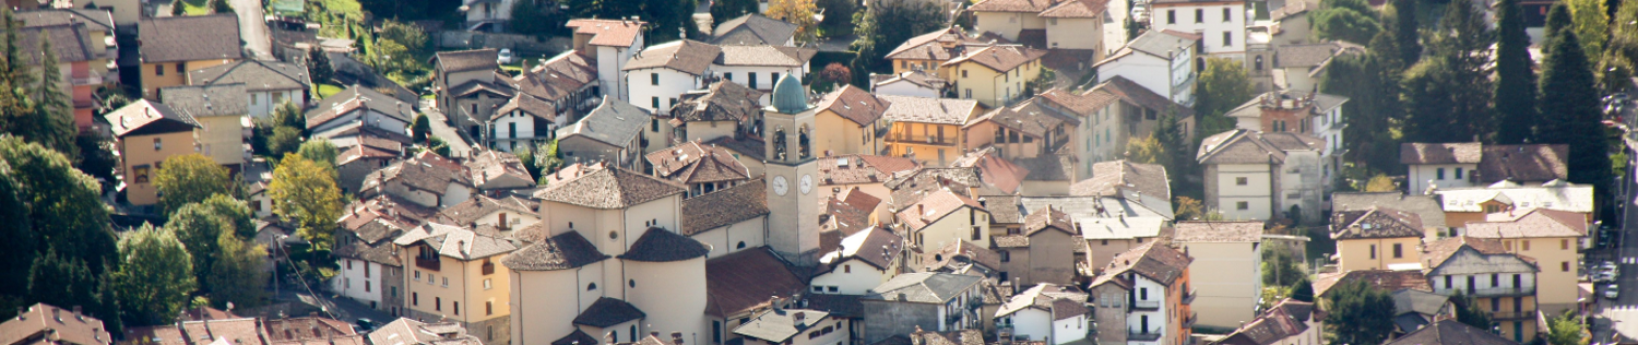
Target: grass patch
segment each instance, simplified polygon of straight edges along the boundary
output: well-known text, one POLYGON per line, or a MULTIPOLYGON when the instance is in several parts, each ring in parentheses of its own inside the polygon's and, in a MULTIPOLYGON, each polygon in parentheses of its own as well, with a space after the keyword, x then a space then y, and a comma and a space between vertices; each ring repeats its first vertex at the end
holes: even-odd
POLYGON ((315 88, 315 92, 320 99, 325 98, 340 92, 345 89, 340 86, 332 84, 324 84, 316 84, 315 88))
POLYGON ((184 13, 189 16, 193 16, 208 15, 213 13, 208 4, 208 0, 184 0, 180 2, 184 5, 184 13))

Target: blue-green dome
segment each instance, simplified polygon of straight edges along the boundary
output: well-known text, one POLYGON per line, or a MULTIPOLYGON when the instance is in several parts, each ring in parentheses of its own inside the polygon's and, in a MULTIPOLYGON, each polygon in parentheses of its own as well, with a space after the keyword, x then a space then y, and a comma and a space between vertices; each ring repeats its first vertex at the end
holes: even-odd
POLYGON ((776 83, 771 96, 771 102, 775 108, 781 113, 790 114, 797 114, 810 108, 807 103, 806 92, 798 79, 790 74, 786 74, 776 83))

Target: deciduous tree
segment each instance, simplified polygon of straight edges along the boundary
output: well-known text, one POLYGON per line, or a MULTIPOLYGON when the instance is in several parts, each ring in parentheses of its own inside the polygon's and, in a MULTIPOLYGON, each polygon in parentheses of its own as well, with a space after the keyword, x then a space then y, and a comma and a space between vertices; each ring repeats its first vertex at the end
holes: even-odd
POLYGON ((274 212, 287 221, 299 223, 298 234, 312 244, 316 250, 328 250, 332 244, 332 232, 342 212, 341 196, 332 174, 321 165, 305 158, 298 154, 292 154, 283 158, 275 169, 273 179, 267 191, 273 202, 274 212))
POLYGON ((217 164, 210 158, 197 153, 168 157, 153 178, 155 187, 160 195, 159 206, 162 214, 169 216, 185 205, 200 202, 216 194, 232 194, 232 182, 227 169, 217 164))
POLYGON ((267 253, 264 248, 227 232, 223 232, 216 245, 219 249, 210 272, 203 281, 210 289, 211 302, 218 308, 225 308, 227 303, 233 303, 236 308, 252 308, 262 305, 267 297, 265 288, 269 273, 265 270, 267 253))
POLYGON ((853 70, 856 79, 870 71, 882 73, 891 72, 891 67, 881 56, 891 51, 911 37, 946 28, 946 14, 936 5, 931 2, 914 0, 878 0, 865 10, 855 23, 856 28, 855 33, 860 37, 853 44, 859 51, 853 70))
POLYGON ((1195 140, 1197 147, 1200 140, 1207 136, 1234 129, 1234 121, 1224 116, 1227 112, 1253 98, 1251 81, 1243 64, 1237 61, 1221 58, 1208 58, 1205 70, 1201 73, 1197 82, 1195 97, 1195 111, 1200 120, 1198 124, 1199 130, 1195 140))
POLYGON ((1628 89, 1633 87, 1631 80, 1638 68, 1638 1, 1622 1, 1616 13, 1611 36, 1597 69, 1602 72, 1600 79, 1603 90, 1607 93, 1638 91, 1628 89))
POLYGON ((102 275, 110 265, 116 262, 115 238, 109 226, 110 222, 107 211, 100 198, 100 186, 90 177, 72 167, 66 157, 58 151, 48 149, 36 143, 28 143, 17 137, 0 135, 0 160, 10 167, 9 174, 15 182, 17 199, 24 203, 27 217, 31 223, 35 242, 30 244, 38 254, 50 249, 64 257, 83 260, 93 275, 102 275))
POLYGON ((770 18, 783 21, 797 25, 795 36, 796 41, 800 44, 812 43, 817 37, 818 22, 813 18, 817 10, 814 0, 770 0, 765 15, 770 18))
POLYGON ((1340 283, 1329 291, 1330 304, 1325 324, 1335 336, 1331 343, 1344 344, 1381 344, 1394 329, 1392 322, 1394 303, 1387 292, 1372 287, 1362 280, 1346 283, 1340 283))
POLYGON ((118 257, 124 260, 120 270, 115 275, 115 288, 129 321, 137 325, 157 325, 172 322, 187 303, 197 286, 189 253, 173 233, 165 229, 147 225, 126 235, 119 243, 118 257))
POLYGON ((1319 8, 1309 14, 1313 27, 1313 33, 1322 39, 1342 40, 1357 43, 1365 43, 1383 29, 1375 16, 1375 12, 1365 0, 1322 0, 1319 8))
MULTIPOLYGON (((205 282, 211 273, 214 262, 220 254, 218 239, 226 229, 232 236, 233 226, 226 222, 226 218, 218 216, 211 208, 199 203, 191 203, 173 212, 164 228, 175 236, 189 252, 194 274, 197 282, 205 282)), ((198 290, 209 294, 213 287, 208 284, 200 284, 198 290)))

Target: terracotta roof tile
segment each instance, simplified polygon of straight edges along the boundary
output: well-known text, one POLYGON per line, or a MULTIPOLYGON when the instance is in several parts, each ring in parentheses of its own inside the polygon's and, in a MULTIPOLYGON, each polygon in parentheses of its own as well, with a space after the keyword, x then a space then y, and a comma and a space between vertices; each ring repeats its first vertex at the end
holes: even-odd
POLYGON ((1049 207, 1043 210, 1035 210, 1025 217, 1023 231, 1024 235, 1033 235, 1038 232, 1050 229, 1058 230, 1070 235, 1078 235, 1078 231, 1072 218, 1061 210, 1049 207))
POLYGON ((670 113, 677 121, 689 122, 702 121, 732 121, 742 123, 753 118, 759 118, 763 112, 758 100, 765 92, 752 89, 731 81, 719 81, 709 87, 708 92, 684 94, 679 102, 671 108, 670 113))
POLYGON ((1482 157, 1482 144, 1475 142, 1473 143, 1404 143, 1400 145, 1400 160, 1402 164, 1474 164, 1479 163, 1482 157))
POLYGON ((1158 241, 1150 241, 1141 246, 1119 254, 1115 255, 1108 266, 1097 276, 1093 280, 1090 286, 1098 286, 1128 272, 1133 272, 1160 283, 1169 286, 1183 275, 1185 270, 1194 259, 1186 254, 1158 241))
POLYGON ((1054 6, 1040 12, 1038 16, 1044 18, 1097 18, 1105 14, 1109 0, 1072 0, 1061 2, 1054 6))
POLYGON ((915 160, 894 156, 879 156, 850 154, 848 155, 828 156, 818 158, 816 163, 818 167, 821 186, 826 186, 843 184, 880 183, 887 181, 896 173, 914 169, 918 166, 915 160))
POLYGON ((647 24, 641 21, 597 19, 572 19, 565 23, 565 27, 572 28, 577 35, 591 35, 591 39, 587 41, 587 45, 598 46, 631 47, 642 32, 642 28, 647 24))
POLYGON ((1332 220, 1331 238, 1339 240, 1381 238, 1424 237, 1427 233, 1420 219, 1416 214, 1392 209, 1373 206, 1369 209, 1363 210, 1333 212, 1332 220))
POLYGON ((668 68, 694 75, 702 75, 705 71, 722 52, 722 48, 701 42, 685 39, 648 47, 631 58, 622 71, 627 71, 651 68, 668 68))
POLYGON ((1321 274, 1314 279, 1313 286, 1316 296, 1325 296, 1331 288, 1356 281, 1364 281, 1374 288, 1384 291, 1395 291, 1403 289, 1413 289, 1425 291, 1433 291, 1424 274, 1420 270, 1400 271, 1374 270, 1357 270, 1346 272, 1321 274))
POLYGON ((767 205, 764 181, 759 178, 736 186, 693 197, 681 202, 682 233, 691 236, 709 230, 733 224, 760 216, 768 215, 770 211, 767 205))
POLYGON ((1046 50, 1031 48, 1019 45, 996 45, 987 47, 969 50, 960 56, 945 62, 941 65, 951 66, 970 61, 999 72, 1008 72, 1027 63, 1038 60, 1047 54, 1046 50))
POLYGON ((78 313, 72 309, 66 309, 42 303, 37 303, 24 310, 18 316, 6 319, 4 323, 0 323, 0 343, 9 344, 17 344, 34 337, 47 337, 58 340, 48 343, 55 344, 104 345, 113 343, 113 339, 100 319, 78 313))
POLYGON ((1050 0, 987 0, 972 5, 967 10, 977 12, 1019 12, 1038 13, 1053 6, 1056 1, 1050 0))
POLYGON ((685 188, 674 183, 622 168, 579 164, 571 173, 578 175, 559 182, 550 183, 546 188, 535 193, 535 197, 545 201, 558 202, 600 209, 620 209, 685 192, 685 188))
POLYGON ((1570 212, 1536 208, 1497 213, 1488 215, 1485 221, 1468 223, 1465 235, 1480 238, 1553 238, 1586 236, 1588 225, 1585 213, 1570 212))
POLYGON ((882 117, 891 104, 888 100, 879 98, 865 90, 849 85, 844 86, 822 96, 816 107, 821 111, 828 110, 863 127, 869 127, 882 117))
POLYGON ((890 95, 878 95, 878 98, 888 101, 890 105, 885 113, 885 117, 892 121, 897 121, 925 123, 963 125, 971 118, 976 115, 979 109, 977 101, 971 100, 948 99, 890 95))
POLYGON ((983 206, 971 198, 945 190, 938 190, 930 193, 918 202, 907 207, 897 215, 897 219, 912 231, 919 230, 938 221, 946 216, 964 208, 970 207, 974 212, 984 212, 983 206))
POLYGON ((1257 221, 1224 222, 1218 221, 1184 221, 1175 224, 1175 241, 1182 242, 1260 242, 1263 231, 1263 222, 1257 221))
POLYGON ((805 278, 798 274, 766 247, 761 247, 744 250, 709 260, 706 264, 708 299, 706 314, 718 317, 728 317, 769 306, 770 296, 793 296, 808 289, 805 278))
POLYGON ((758 13, 750 13, 737 18, 729 19, 720 23, 712 32, 711 43, 722 45, 782 45, 791 40, 797 30, 797 25, 770 18, 758 13))
POLYGON ((1567 179, 1567 161, 1569 153, 1568 145, 1560 144, 1536 144, 1532 145, 1485 145, 1482 150, 1483 155, 1477 167, 1479 177, 1482 183, 1487 183, 1504 180, 1519 181, 1546 181, 1567 179))
POLYGON ((999 150, 992 146, 973 151, 955 159, 949 166, 956 168, 971 168, 976 170, 981 181, 998 189, 1002 192, 1008 194, 1016 194, 1024 181, 1033 171, 1001 156, 999 150))
POLYGON ((1135 192, 1150 195, 1169 200, 1171 196, 1168 176, 1163 166, 1157 164, 1135 163, 1123 159, 1119 160, 1094 163, 1092 167, 1092 178, 1078 182, 1070 187, 1070 194, 1077 196, 1124 196, 1129 192, 1135 192))

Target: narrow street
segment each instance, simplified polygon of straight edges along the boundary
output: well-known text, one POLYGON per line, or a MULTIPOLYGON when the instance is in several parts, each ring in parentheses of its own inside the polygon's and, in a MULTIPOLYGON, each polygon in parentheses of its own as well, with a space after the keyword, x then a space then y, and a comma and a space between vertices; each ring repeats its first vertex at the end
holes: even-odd
POLYGON ((271 43, 268 29, 265 20, 265 15, 261 0, 231 0, 230 4, 238 15, 241 36, 246 50, 253 55, 252 58, 259 60, 276 60, 271 51, 271 43))
MULTIPOLYGON (((1622 216, 1623 220, 1627 220, 1620 231, 1619 242, 1612 261, 1617 262, 1622 273, 1617 282, 1621 292, 1616 300, 1605 299, 1602 295, 1604 290, 1602 286, 1595 286, 1595 296, 1591 297, 1598 300, 1590 313, 1594 316, 1590 330, 1593 336, 1591 344, 1631 344, 1638 340, 1638 274, 1634 274, 1632 270, 1638 269, 1638 241, 1630 241, 1626 238, 1634 232, 1635 221, 1629 221, 1638 215, 1638 209, 1630 192, 1638 188, 1630 171, 1627 176, 1621 177, 1622 189, 1615 192, 1625 205, 1622 216)), ((1608 255, 1598 260, 1609 260, 1608 255)))
POLYGON ((449 146, 450 150, 451 158, 463 158, 468 156, 472 148, 471 143, 458 131, 450 126, 446 117, 439 109, 435 108, 432 100, 426 99, 422 99, 420 103, 420 110, 428 116, 432 131, 432 135, 441 139, 449 146))

